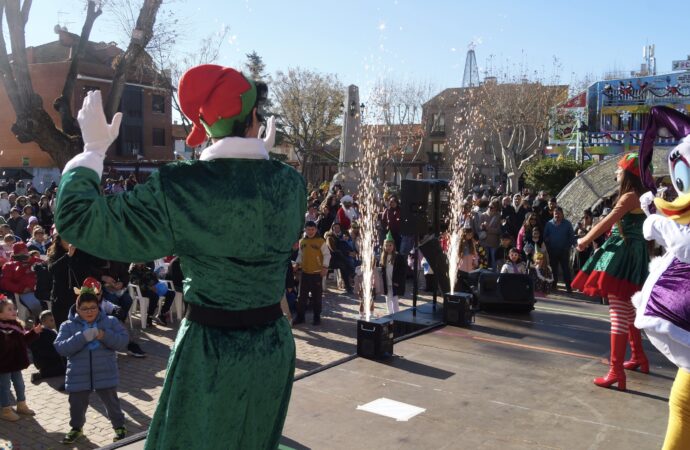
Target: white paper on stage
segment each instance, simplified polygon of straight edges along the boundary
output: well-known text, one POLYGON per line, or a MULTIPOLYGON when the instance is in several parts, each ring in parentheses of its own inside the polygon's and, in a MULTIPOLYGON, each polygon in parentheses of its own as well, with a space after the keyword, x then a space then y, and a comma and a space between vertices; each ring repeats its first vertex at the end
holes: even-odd
POLYGON ((395 419, 397 421, 407 421, 417 415, 427 410, 412 405, 385 398, 380 398, 364 405, 357 406, 357 410, 366 411, 395 419))

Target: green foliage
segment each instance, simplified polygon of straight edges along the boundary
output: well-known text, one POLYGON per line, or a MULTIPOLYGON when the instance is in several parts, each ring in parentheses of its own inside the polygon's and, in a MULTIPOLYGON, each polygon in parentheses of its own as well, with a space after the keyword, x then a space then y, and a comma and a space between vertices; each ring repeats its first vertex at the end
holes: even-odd
POLYGON ((246 54, 247 60, 245 64, 246 69, 249 73, 250 78, 256 81, 263 81, 267 78, 264 72, 265 68, 265 64, 262 58, 255 50, 250 53, 246 54))
POLYGON ((535 190, 544 190, 555 197, 575 176, 578 171, 584 171, 592 162, 579 163, 574 160, 559 158, 544 158, 529 165, 526 170, 525 175, 525 181, 528 187, 535 190))

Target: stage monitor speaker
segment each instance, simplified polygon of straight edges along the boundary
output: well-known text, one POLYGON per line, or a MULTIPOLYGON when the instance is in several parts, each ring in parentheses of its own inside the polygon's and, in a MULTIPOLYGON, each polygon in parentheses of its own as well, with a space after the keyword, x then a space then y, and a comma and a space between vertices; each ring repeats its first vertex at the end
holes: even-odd
POLYGON ((529 276, 524 274, 501 274, 498 278, 498 291, 504 301, 511 303, 518 303, 533 304, 535 300, 533 282, 529 276))
POLYGON ((468 327, 474 320, 474 312, 472 307, 473 297, 471 293, 457 292, 444 294, 443 314, 444 322, 448 325, 464 327, 468 327))
POLYGON ((394 335, 393 320, 386 318, 381 318, 368 321, 362 320, 358 320, 357 325, 357 354, 362 357, 370 359, 387 359, 393 355, 393 343, 394 335))
POLYGON ((401 233, 405 235, 423 235, 427 233, 429 229, 429 207, 430 201, 429 197, 430 191, 430 184, 420 180, 402 180, 401 185, 401 197, 400 201, 401 215, 401 233))
POLYGON ((499 274, 492 271, 486 270, 480 272, 479 276, 477 292, 478 300, 480 305, 485 304, 489 304, 500 303, 502 299, 498 287, 498 280, 499 274))
POLYGON ((441 292, 445 293, 450 291, 450 287, 449 270, 447 258, 442 249, 439 241, 437 237, 432 237, 422 242, 419 247, 420 250, 432 269, 441 292))

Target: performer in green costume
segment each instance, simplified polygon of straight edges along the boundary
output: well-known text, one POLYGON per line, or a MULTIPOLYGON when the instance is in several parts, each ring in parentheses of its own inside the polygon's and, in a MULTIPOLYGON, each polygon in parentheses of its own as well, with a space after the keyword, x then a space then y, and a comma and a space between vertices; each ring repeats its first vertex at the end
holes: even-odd
MULTIPOLYGON (((164 387, 147 436, 146 449, 276 449, 287 412, 294 371, 295 349, 289 323, 282 315, 279 304, 284 286, 284 275, 293 243, 298 239, 305 211, 306 188, 302 177, 287 165, 269 159, 264 140, 257 138, 260 133, 257 106, 266 90, 233 69, 206 64, 189 70, 180 80, 179 97, 183 111, 195 125, 186 142, 192 147, 202 144, 208 135, 215 142, 197 160, 176 162, 164 166, 132 191, 105 197, 99 191, 105 151, 118 135, 120 113, 109 126, 103 113, 100 92, 89 92, 78 115, 86 150, 66 164, 59 190, 55 220, 57 228, 66 240, 102 258, 123 261, 148 261, 168 255, 179 255, 185 279, 184 294, 188 309, 170 356, 164 387)), ((272 117, 268 122, 267 142, 274 140, 275 128, 272 117)))

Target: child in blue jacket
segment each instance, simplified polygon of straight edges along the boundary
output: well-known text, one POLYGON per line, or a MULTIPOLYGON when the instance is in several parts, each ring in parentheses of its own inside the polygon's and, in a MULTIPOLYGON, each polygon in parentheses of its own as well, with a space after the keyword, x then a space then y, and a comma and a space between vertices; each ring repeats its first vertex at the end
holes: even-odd
POLYGON ((125 351, 129 340, 127 332, 118 319, 106 315, 99 307, 98 298, 92 288, 83 287, 75 305, 70 309, 68 320, 62 324, 54 345, 59 354, 67 358, 67 367, 65 389, 69 394, 71 431, 63 438, 62 443, 70 444, 84 437, 82 429, 86 419, 85 414, 88 407, 90 394, 94 389, 105 405, 108 416, 115 431, 114 442, 126 437, 125 420, 117 395, 118 371, 116 351, 125 351))

